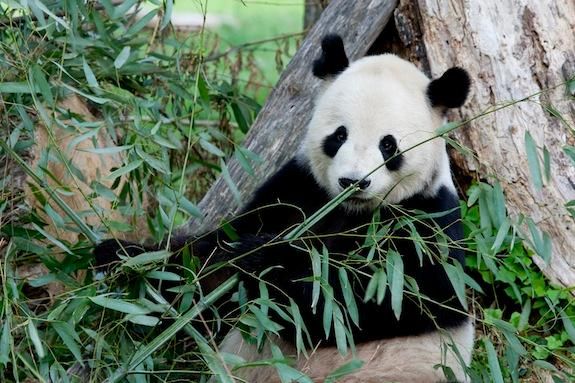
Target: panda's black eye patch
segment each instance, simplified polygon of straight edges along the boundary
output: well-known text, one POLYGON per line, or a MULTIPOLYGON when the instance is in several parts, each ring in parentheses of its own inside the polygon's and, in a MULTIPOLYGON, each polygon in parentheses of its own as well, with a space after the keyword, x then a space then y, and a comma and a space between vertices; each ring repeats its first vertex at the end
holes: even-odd
POLYGON ((339 126, 334 132, 326 137, 323 142, 323 150, 326 155, 331 158, 335 157, 340 147, 344 144, 347 139, 348 134, 347 133, 347 129, 343 126, 339 126))
POLYGON ((381 152, 386 163, 386 167, 391 171, 395 171, 399 169, 402 163, 403 158, 401 153, 399 153, 396 140, 393 135, 386 135, 380 140, 379 148, 381 152))

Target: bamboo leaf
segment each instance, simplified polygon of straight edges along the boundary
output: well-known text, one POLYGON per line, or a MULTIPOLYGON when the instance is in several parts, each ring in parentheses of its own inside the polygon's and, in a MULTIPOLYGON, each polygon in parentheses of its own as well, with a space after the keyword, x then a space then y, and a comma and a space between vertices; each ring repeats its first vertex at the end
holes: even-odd
POLYGON ((347 355, 347 340, 346 335, 344 318, 339 305, 334 305, 333 316, 333 321, 336 344, 338 350, 341 355, 347 355))
POLYGON ((131 322, 137 324, 150 327, 153 327, 159 324, 160 320, 159 318, 153 316, 145 315, 128 315, 127 314, 126 319, 131 322))
POLYGON ((546 182, 552 181, 551 180, 551 156, 549 151, 545 145, 543 148, 543 161, 544 177, 546 182))
POLYGON ((518 383, 519 381, 519 371, 518 367, 519 359, 520 359, 518 354, 513 350, 513 348, 508 346, 505 351, 505 355, 507 363, 508 368, 510 372, 512 382, 514 383, 518 383))
POLYGON ((95 96, 82 91, 66 83, 62 82, 61 86, 73 92, 94 102, 98 104, 104 104, 109 102, 110 100, 106 98, 100 97, 95 96))
POLYGON ((376 270, 370 279, 366 289, 364 299, 364 303, 367 302, 372 299, 375 295, 377 291, 378 287, 378 282, 379 274, 380 270, 376 270))
POLYGON ((339 268, 339 279, 341 288, 346 306, 347 312, 353 323, 359 327, 359 315, 357 306, 354 295, 353 290, 350 284, 347 273, 343 266, 339 268))
POLYGON ((240 129, 243 133, 247 133, 249 126, 247 122, 247 120, 240 105, 239 104, 234 102, 235 103, 231 103, 231 107, 233 112, 234 117, 240 129))
POLYGON ((130 257, 125 261, 121 264, 125 267, 132 268, 132 269, 150 264, 151 263, 163 262, 167 260, 171 256, 171 252, 164 250, 156 251, 146 252, 133 257, 130 257))
POLYGON ((43 359, 45 355, 45 351, 41 340, 36 327, 31 317, 30 319, 29 317, 27 325, 28 333, 30 340, 31 340, 37 355, 38 355, 39 359, 43 359))
MULTIPOLYGON (((564 153, 570 158, 574 165, 575 165, 575 147, 571 146, 564 146, 563 149, 564 153)), ((3 84, 0 84, 0 92, 1 90, 1 85, 3 84)))
POLYGON ((190 201, 184 196, 181 196, 178 201, 179 205, 183 211, 192 216, 198 218, 202 218, 204 217, 200 209, 194 204, 190 201))
POLYGON ((319 253, 315 247, 313 247, 311 252, 312 274, 313 278, 312 287, 312 301, 311 306, 315 315, 320 295, 321 268, 321 258, 319 253))
POLYGON ((78 151, 89 152, 89 153, 100 154, 115 154, 132 148, 134 146, 132 145, 125 145, 123 146, 116 146, 101 148, 92 148, 78 149, 78 151))
POLYGON ((58 334, 66 346, 75 358, 77 362, 84 366, 82 355, 80 348, 81 341, 78 335, 72 326, 68 323, 60 321, 56 321, 51 323, 52 326, 58 334))
POLYGON ((134 170, 143 164, 143 160, 136 160, 118 169, 117 169, 105 177, 103 178, 106 180, 113 180, 134 170))
POLYGON ((33 0, 34 5, 56 22, 66 29, 70 29, 70 27, 66 21, 60 17, 57 16, 53 13, 39 0, 33 0))
POLYGON ((31 83, 35 84, 39 89, 46 103, 50 105, 54 105, 54 97, 53 97, 49 82, 47 80, 41 68, 37 64, 33 64, 30 69, 30 73, 31 83))
POLYGON ((201 147, 207 151, 208 152, 218 157, 225 157, 225 153, 222 151, 220 149, 210 142, 204 139, 200 139, 199 142, 201 147))
POLYGON ((526 328, 529 323, 529 319, 531 311, 531 300, 527 299, 523 307, 521 312, 518 326, 518 331, 522 331, 526 328))
POLYGON ((143 315, 150 313, 152 311, 140 305, 118 299, 110 298, 106 296, 101 295, 88 298, 94 303, 105 308, 116 311, 128 314, 143 315))
POLYGON ((462 123, 457 121, 453 121, 445 124, 440 127, 436 130, 436 135, 440 136, 444 135, 456 129, 460 126, 462 125, 462 123))
POLYGON ((169 161, 161 161, 153 157, 145 152, 140 146, 136 146, 136 152, 140 158, 144 160, 146 164, 150 166, 161 173, 166 174, 170 174, 170 166, 169 161))
POLYGON ((511 224, 509 219, 505 218, 502 223, 499 229, 495 240, 491 248, 494 252, 495 253, 497 253, 501 247, 501 246, 509 231, 511 224))
POLYGON ((541 172, 537 150, 537 147, 529 131, 526 131, 525 136, 525 144, 528 163, 529 168, 532 180, 534 186, 537 191, 541 190, 543 184, 541 172))
POLYGON ((86 60, 85 57, 82 57, 83 63, 83 69, 88 85, 94 88, 99 88, 99 84, 92 70, 86 60))
POLYGON ((520 355, 524 355, 527 354, 527 350, 523 346, 519 340, 516 335, 516 331, 515 327, 511 324, 505 321, 495 318, 489 318, 489 322, 499 329, 500 329, 507 341, 507 342, 512 349, 513 347, 513 351, 520 355))
POLYGON ((313 383, 311 379, 302 372, 298 370, 293 368, 286 364, 286 359, 283 354, 280 348, 276 345, 272 343, 271 345, 272 352, 272 356, 274 360, 273 364, 280 378, 281 383, 313 383))
POLYGON ((157 14, 159 10, 156 8, 149 12, 136 22, 126 31, 126 35, 129 36, 133 35, 141 31, 157 14))
POLYGON ((331 331, 331 327, 332 323, 334 308, 333 310, 334 304, 334 299, 332 286, 326 285, 323 290, 324 303, 323 318, 323 326, 326 339, 328 338, 331 331))
POLYGON ((67 253, 71 255, 73 254, 71 250, 63 243, 45 231, 41 228, 35 223, 31 223, 34 228, 34 229, 41 233, 43 236, 55 245, 67 253))
POLYGON ((153 271, 148 272, 146 275, 147 278, 160 280, 165 281, 183 281, 184 279, 179 275, 175 273, 166 271, 153 270, 153 271))
POLYGON ((223 159, 220 159, 221 173, 221 175, 224 180, 228 186, 235 200, 238 205, 241 205, 241 195, 236 185, 232 179, 227 166, 223 159))
POLYGON ((558 372, 557 368, 552 364, 546 361, 542 360, 536 360, 533 362, 533 366, 536 367, 551 371, 558 372))
POLYGON ((114 62, 114 66, 116 69, 120 69, 127 61, 130 55, 131 50, 130 46, 125 46, 121 51, 116 58, 114 62))
POLYGON ((364 364, 362 360, 354 358, 336 369, 329 374, 324 381, 324 383, 334 383, 341 378, 354 372, 359 371, 364 364))
POLYGON ((377 274, 377 294, 376 301, 378 305, 381 305, 385 296, 385 295, 387 288, 387 276, 384 270, 380 269, 377 274))
MULTIPOLYGON (((296 340, 296 349, 300 352, 301 349, 305 354, 306 350, 305 345, 303 341, 303 331, 305 327, 304 321, 302 317, 298 306, 294 300, 290 298, 290 309, 293 320, 295 326, 296 340)), ((277 312, 279 311, 275 310, 277 312)))
POLYGON ((346 199, 353 194, 358 190, 356 187, 349 187, 343 191, 329 202, 305 220, 299 225, 288 233, 284 238, 285 239, 290 241, 296 239, 316 224, 320 220, 326 215, 342 203, 346 199))
POLYGON ((35 91, 29 82, 2 82, 0 85, 0 93, 18 93, 27 94, 34 93, 35 91))
POLYGON ((160 27, 160 31, 166 28, 170 21, 172 16, 173 6, 173 0, 165 0, 164 5, 165 3, 165 8, 160 27))
POLYGON ((113 4, 108 5, 108 10, 110 13, 111 11, 110 16, 112 19, 116 19, 120 18, 125 17, 127 12, 134 6, 135 6, 138 0, 128 0, 121 2, 117 7, 113 7, 112 8, 113 4))
POLYGON ((467 303, 465 291, 465 281, 463 268, 459 262, 457 262, 453 265, 448 263, 443 263, 443 266, 450 281, 455 291, 457 297, 460 303, 461 303, 465 310, 467 310, 467 303))
POLYGON ((403 297, 404 279, 404 265, 400 254, 395 251, 389 250, 387 256, 387 273, 391 280, 390 284, 391 298, 391 303, 394 314, 397 320, 399 320, 401 315, 403 297))
POLYGON ((11 332, 9 320, 5 317, 3 320, 2 332, 0 336, 0 364, 6 367, 10 360, 10 345, 12 341, 12 337, 11 332))
POLYGON ((539 256, 548 264, 551 258, 552 252, 552 245, 550 236, 545 232, 539 230, 531 218, 528 218, 527 221, 528 226, 532 239, 534 249, 539 256))
POLYGON ((568 317, 565 311, 561 311, 561 317, 565 331, 566 331, 571 341, 571 342, 575 344, 575 328, 574 323, 572 318, 568 317))
POLYGON ((492 343, 488 338, 483 338, 483 342, 487 351, 488 363, 491 373, 491 377, 494 383, 504 383, 504 382, 500 366, 498 361, 497 354, 492 343))
POLYGON ((91 129, 84 133, 75 137, 71 140, 69 142, 66 147, 66 151, 71 151, 80 143, 95 136, 99 133, 100 129, 96 128, 97 129, 91 129))

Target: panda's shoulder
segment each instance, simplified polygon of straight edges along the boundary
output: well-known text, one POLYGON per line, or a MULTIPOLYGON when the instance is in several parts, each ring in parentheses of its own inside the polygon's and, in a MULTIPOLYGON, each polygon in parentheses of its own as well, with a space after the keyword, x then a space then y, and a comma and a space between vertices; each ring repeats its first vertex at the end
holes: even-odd
POLYGON ((428 212, 442 212, 451 210, 459 206, 459 200, 456 191, 450 187, 445 185, 441 185, 431 194, 424 193, 420 192, 406 199, 402 203, 403 206, 413 209, 422 210, 428 212))
POLYGON ((317 183, 311 172, 309 165, 305 159, 298 157, 293 157, 257 188, 250 202, 245 208, 249 209, 262 206, 266 204, 281 202, 291 204, 298 206, 307 205, 313 205, 313 207, 319 207, 328 200, 326 191, 317 183))

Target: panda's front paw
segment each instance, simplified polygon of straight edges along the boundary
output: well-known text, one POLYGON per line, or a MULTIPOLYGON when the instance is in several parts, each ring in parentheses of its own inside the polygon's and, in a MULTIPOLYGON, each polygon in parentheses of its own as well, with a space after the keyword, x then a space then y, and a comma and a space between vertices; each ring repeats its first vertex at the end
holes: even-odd
POLYGON ((120 260, 120 255, 125 255, 130 257, 134 257, 147 251, 143 246, 125 241, 113 239, 108 239, 95 246, 93 253, 95 261, 95 267, 97 271, 102 271, 106 272, 113 268, 120 260))

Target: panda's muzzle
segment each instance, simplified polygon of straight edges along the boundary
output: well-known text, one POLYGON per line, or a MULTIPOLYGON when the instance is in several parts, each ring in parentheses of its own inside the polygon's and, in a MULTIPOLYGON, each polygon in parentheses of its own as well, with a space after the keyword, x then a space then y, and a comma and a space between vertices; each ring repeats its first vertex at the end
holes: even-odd
POLYGON ((342 177, 343 178, 339 178, 338 182, 340 186, 344 189, 354 184, 362 191, 364 191, 371 183, 371 181, 367 179, 361 179, 361 180, 342 177))

